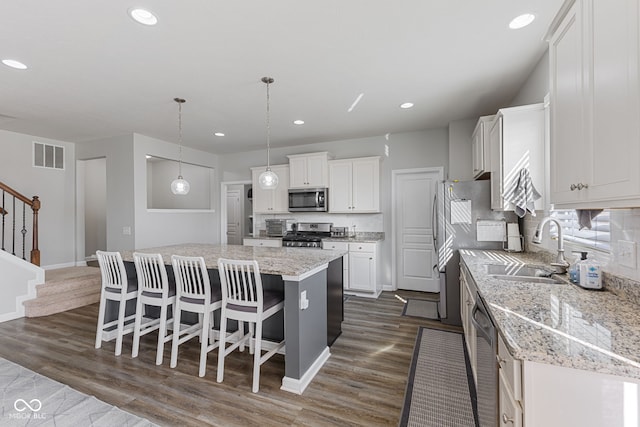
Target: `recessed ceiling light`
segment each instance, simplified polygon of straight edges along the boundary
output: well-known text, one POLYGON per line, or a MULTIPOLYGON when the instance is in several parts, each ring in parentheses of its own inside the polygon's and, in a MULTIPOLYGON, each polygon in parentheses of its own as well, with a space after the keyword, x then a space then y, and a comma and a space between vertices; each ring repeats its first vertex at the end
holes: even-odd
POLYGON ((1 62, 5 65, 13 68, 22 70, 27 69, 27 66, 21 62, 11 59, 5 59, 1 62))
POLYGON ((216 132, 215 131, 214 136, 220 137, 224 137, 226 135, 222 132, 216 132))
POLYGON ((299 120, 295 120, 292 122, 296 125, 303 125, 305 122, 303 120, 297 119, 299 120))
POLYGON ((129 12, 130 16, 136 21, 144 25, 152 26, 157 24, 158 20, 156 16, 148 10, 136 8, 137 9, 130 9, 129 12))
POLYGON ((525 27, 530 24, 535 20, 535 15, 529 13, 525 13, 525 14, 520 15, 513 19, 509 24, 509 28, 512 29, 519 29, 525 27))
POLYGON ((406 102, 402 104, 401 103, 400 108, 405 109, 413 108, 414 104, 410 102, 406 102))

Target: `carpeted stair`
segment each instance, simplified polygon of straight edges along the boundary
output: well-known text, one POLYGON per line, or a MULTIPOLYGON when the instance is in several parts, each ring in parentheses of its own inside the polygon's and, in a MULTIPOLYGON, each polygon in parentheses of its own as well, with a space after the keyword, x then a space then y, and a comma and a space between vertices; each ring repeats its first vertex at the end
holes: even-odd
POLYGON ((34 317, 45 316, 65 311, 98 302, 100 298, 101 284, 100 269, 93 267, 70 267, 53 270, 46 270, 45 275, 45 283, 36 287, 37 294, 36 298, 24 302, 26 317, 34 317))

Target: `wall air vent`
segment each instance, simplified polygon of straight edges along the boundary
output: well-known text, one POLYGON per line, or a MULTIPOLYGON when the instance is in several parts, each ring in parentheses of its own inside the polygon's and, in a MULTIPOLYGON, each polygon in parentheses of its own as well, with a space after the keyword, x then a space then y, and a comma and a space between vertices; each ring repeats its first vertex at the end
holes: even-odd
POLYGON ((64 157, 64 147, 36 142, 34 140, 33 145, 33 166, 38 167, 56 169, 65 170, 64 157))

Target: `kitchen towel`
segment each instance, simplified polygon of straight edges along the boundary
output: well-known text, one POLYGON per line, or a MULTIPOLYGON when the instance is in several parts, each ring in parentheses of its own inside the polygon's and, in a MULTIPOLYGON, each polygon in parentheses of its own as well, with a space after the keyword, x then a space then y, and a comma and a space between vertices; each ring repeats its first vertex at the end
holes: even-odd
POLYGON ((505 192, 503 196, 504 200, 513 204, 514 204, 514 212, 521 218, 525 216, 527 212, 530 212, 532 216, 535 216, 535 207, 534 202, 541 197, 541 196, 534 186, 531 179, 530 174, 527 168, 522 168, 516 177, 511 183, 510 187, 505 192))
POLYGON ((580 230, 585 229, 583 228, 591 229, 592 225, 591 221, 599 214, 603 211, 602 209, 590 210, 586 210, 577 209, 576 212, 578 217, 579 227, 580 230))

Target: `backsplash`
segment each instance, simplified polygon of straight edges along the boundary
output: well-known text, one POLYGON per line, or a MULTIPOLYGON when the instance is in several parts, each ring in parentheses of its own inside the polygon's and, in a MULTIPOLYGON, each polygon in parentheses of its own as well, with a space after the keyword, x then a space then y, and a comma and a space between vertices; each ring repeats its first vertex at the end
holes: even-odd
POLYGON ((339 214, 317 213, 305 213, 297 212, 286 214, 259 214, 255 215, 254 219, 256 230, 262 230, 266 229, 265 219, 276 218, 293 218, 297 222, 329 222, 335 226, 352 228, 355 224, 356 228, 355 232, 384 232, 384 215, 380 213, 376 214, 339 214))
MULTIPOLYGON (((634 300, 640 305, 640 249, 640 208, 632 209, 610 209, 610 218, 611 254, 607 254, 597 251, 590 251, 590 258, 595 257, 602 264, 604 285, 607 289, 616 294, 634 300), (618 242, 622 240, 634 242, 636 247, 635 268, 619 264, 620 254, 620 246, 618 242)), ((527 215, 524 221, 525 250, 533 252, 545 251, 555 254, 557 250, 557 240, 551 238, 548 230, 545 226, 542 244, 537 245, 530 242, 541 219, 546 216, 547 212, 537 212, 537 216, 527 215)), ((572 250, 578 250, 573 244, 565 242, 565 253, 568 259, 572 250)))

